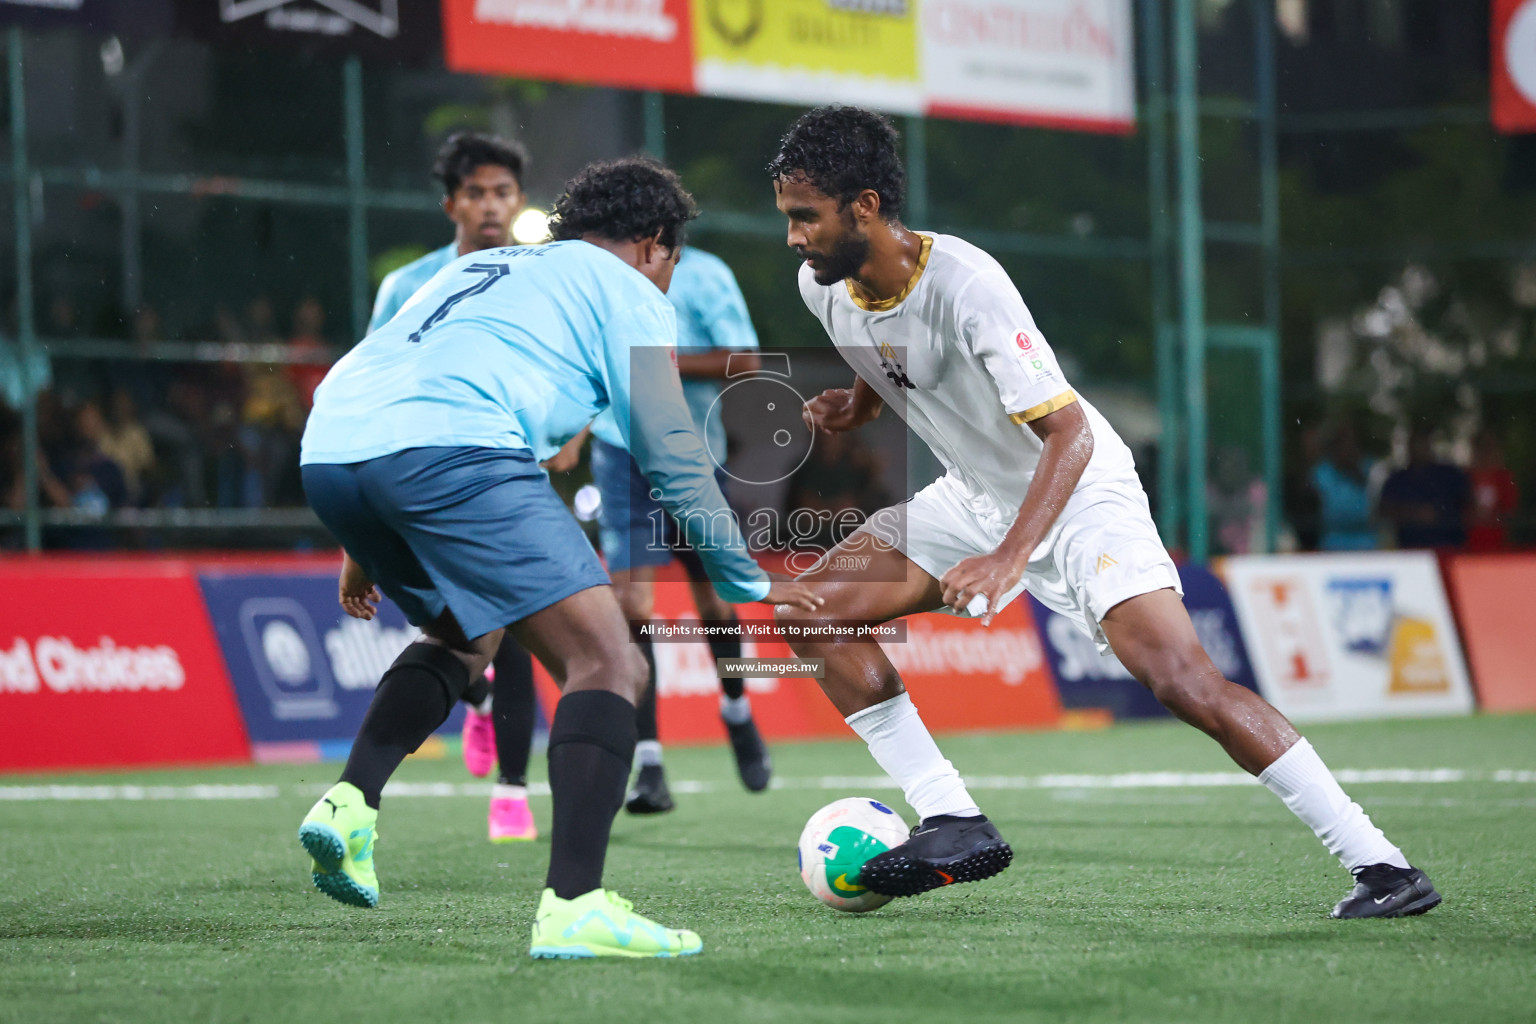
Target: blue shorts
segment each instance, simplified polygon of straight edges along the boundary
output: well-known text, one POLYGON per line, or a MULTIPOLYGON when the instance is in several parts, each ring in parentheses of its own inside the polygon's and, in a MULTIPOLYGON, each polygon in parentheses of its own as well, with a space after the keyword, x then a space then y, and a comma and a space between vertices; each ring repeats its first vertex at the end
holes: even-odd
MULTIPOLYGON (((631 454, 625 449, 593 437, 591 444, 590 468, 601 498, 601 505, 598 518, 600 542, 604 559, 611 571, 625 571, 634 568, 668 565, 675 556, 682 563, 691 579, 707 580, 702 560, 680 535, 675 522, 662 505, 650 496, 650 485, 631 454)), ((723 490, 726 473, 717 465, 715 475, 723 490)))
POLYGON ((311 506, 342 546, 416 626, 425 626, 450 608, 466 637, 473 638, 515 623, 582 590, 611 582, 591 546, 529 451, 450 447, 410 449, 351 465, 311 464, 302 467, 303 484, 311 506))

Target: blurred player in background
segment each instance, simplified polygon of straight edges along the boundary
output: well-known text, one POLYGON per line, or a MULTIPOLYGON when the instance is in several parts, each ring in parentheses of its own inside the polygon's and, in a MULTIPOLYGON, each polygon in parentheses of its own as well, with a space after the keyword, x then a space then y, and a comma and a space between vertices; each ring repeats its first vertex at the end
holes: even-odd
MULTIPOLYGON (((527 160, 526 151, 515 142, 475 132, 458 132, 450 136, 440 149, 432 172, 443 186, 443 211, 456 228, 452 242, 388 274, 380 284, 368 328, 369 334, 386 324, 424 283, 455 259, 480 250, 511 245, 511 226, 527 204, 522 182, 527 160)), ((536 714, 531 657, 508 633, 494 659, 490 675, 500 682, 494 689, 487 678, 476 679, 463 698, 468 706, 462 734, 463 757, 468 771, 481 778, 498 766, 488 817, 488 833, 493 842, 532 841, 538 833, 527 799, 527 769, 536 714)), ((571 468, 576 455, 562 451, 545 463, 546 467, 559 472, 571 468)))
POLYGON ((672 172, 651 161, 637 158, 590 166, 573 178, 555 208, 553 244, 479 251, 452 262, 416 293, 396 316, 340 359, 317 391, 300 458, 310 505, 344 547, 339 599, 348 614, 369 619, 383 590, 424 633, 384 672, 339 781, 310 810, 299 831, 317 888, 343 903, 372 907, 380 897, 373 856, 381 790, 399 763, 436 729, 491 660, 507 627, 550 669, 563 691, 552 722, 548 758, 553 807, 549 873, 532 932, 531 956, 546 958, 689 955, 702 950, 697 934, 658 926, 601 884, 611 822, 621 805, 636 742, 634 701, 647 675, 597 555, 539 467, 607 407, 666 508, 682 520, 724 600, 818 606, 805 584, 773 580, 751 559, 720 492, 671 363, 676 318, 665 296, 695 206, 672 172))
MULTIPOLYGON (((1423 913, 1440 902, 1440 895, 1343 791, 1308 742, 1262 697, 1225 679, 1202 647, 1182 602, 1179 577, 1156 530, 1128 448, 1102 416, 1073 390, 1006 272, 988 254, 953 236, 912 232, 900 220, 906 184, 895 130, 886 118, 857 107, 825 107, 806 113, 790 128, 769 168, 792 248, 805 260, 798 275, 802 297, 857 375, 852 388, 828 390, 804 406, 807 426, 827 432, 857 429, 891 404, 948 470, 904 505, 877 515, 804 576, 827 601, 816 617, 879 622, 942 608, 986 623, 1026 589, 1112 652, 1173 714, 1216 739, 1238 765, 1255 775, 1313 830, 1357 881, 1332 917, 1391 917, 1423 913), (832 570, 863 558, 863 571, 832 570)), ((855 881, 874 891, 900 897, 1004 870, 1013 855, 924 727, 895 669, 876 643, 801 642, 790 642, 799 656, 825 658, 824 690, 921 817, 907 842, 869 860, 855 881)), ((781 619, 806 621, 806 612, 782 608, 781 619)))
MULTIPOLYGON (((603 415, 592 424, 591 470, 602 499, 599 516, 601 547, 621 605, 631 624, 632 636, 650 665, 651 683, 638 705, 637 776, 625 802, 628 812, 639 814, 666 812, 674 806, 664 772, 657 720, 656 667, 651 638, 638 633, 639 626, 653 618, 656 569, 669 563, 675 555, 687 571, 694 603, 701 620, 735 624, 738 620, 732 606, 721 601, 709 583, 700 556, 678 537, 676 525, 650 493, 650 487, 628 450, 611 415, 603 415)), ((668 293, 678 319, 677 365, 694 422, 716 464, 715 476, 724 488, 726 437, 717 400, 726 374, 742 375, 759 369, 758 340, 737 281, 724 260, 692 247, 684 250, 668 293)), ((742 783, 751 792, 766 790, 772 773, 769 755, 753 717, 743 678, 723 678, 720 710, 742 783)), ((716 636, 708 642, 714 659, 742 657, 742 643, 738 634, 716 636)))

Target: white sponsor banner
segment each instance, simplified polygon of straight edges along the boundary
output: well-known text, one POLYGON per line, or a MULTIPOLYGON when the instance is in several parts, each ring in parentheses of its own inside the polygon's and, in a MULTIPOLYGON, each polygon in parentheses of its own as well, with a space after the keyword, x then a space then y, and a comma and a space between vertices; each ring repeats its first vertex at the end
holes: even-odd
POLYGON ((1230 557, 1221 569, 1246 639, 1262 694, 1283 713, 1300 723, 1364 718, 1467 714, 1473 709, 1473 699, 1459 640, 1434 556, 1426 552, 1372 552, 1368 553, 1230 557))
POLYGON ((920 5, 920 63, 928 111, 933 115, 1104 131, 1131 131, 1135 123, 1134 37, 1131 0, 924 0, 920 5))

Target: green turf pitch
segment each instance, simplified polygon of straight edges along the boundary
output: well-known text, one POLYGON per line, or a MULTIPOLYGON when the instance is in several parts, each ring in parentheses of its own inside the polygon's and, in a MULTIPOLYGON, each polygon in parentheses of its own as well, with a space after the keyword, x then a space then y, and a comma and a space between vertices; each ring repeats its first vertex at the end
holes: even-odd
MULTIPOLYGON (((664 923, 698 930, 705 955, 679 962, 531 962, 527 935, 549 847, 487 844, 483 794, 385 798, 376 857, 384 895, 375 912, 341 906, 312 891, 294 830, 336 766, 275 767, 125 775, 0 778, 0 870, 0 1021, 536 1022, 1183 1021, 1532 1021, 1536 1006, 1536 716, 1322 726, 1308 733, 1334 769, 1461 769, 1462 782, 1353 784, 1348 787, 1445 894, 1445 904, 1422 918, 1338 923, 1324 916, 1348 881, 1311 835, 1258 786, 1117 788, 1017 783, 1051 773, 1226 772, 1231 767, 1206 739, 1176 724, 1127 725, 1102 732, 948 737, 944 748, 967 776, 992 777, 976 794, 1017 851, 1012 868, 996 879, 901 901, 859 918, 814 903, 796 876, 794 841, 812 810, 857 788, 816 788, 824 776, 875 774, 863 746, 847 742, 777 747, 776 771, 793 786, 749 796, 734 785, 724 749, 668 751, 671 777, 713 783, 678 795, 678 811, 656 819, 620 818, 609 857, 608 884, 664 923), (15 787, 49 785, 250 786, 255 799, 17 800, 15 787)), ((456 761, 408 762, 397 778, 413 784, 470 782, 456 761)), ((535 812, 548 823, 548 798, 537 798, 535 812)), ((868 790, 904 809, 896 793, 868 790)))

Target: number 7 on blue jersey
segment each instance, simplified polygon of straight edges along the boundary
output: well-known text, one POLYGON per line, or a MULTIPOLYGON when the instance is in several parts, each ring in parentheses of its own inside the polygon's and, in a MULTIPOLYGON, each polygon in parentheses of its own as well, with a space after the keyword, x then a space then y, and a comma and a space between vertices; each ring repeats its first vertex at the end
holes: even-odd
POLYGON ((485 275, 482 280, 449 296, 422 324, 408 339, 412 343, 419 343, 423 334, 445 318, 456 304, 467 298, 484 292, 509 272, 508 264, 497 264, 477 263, 464 268, 465 273, 479 273, 485 275))

